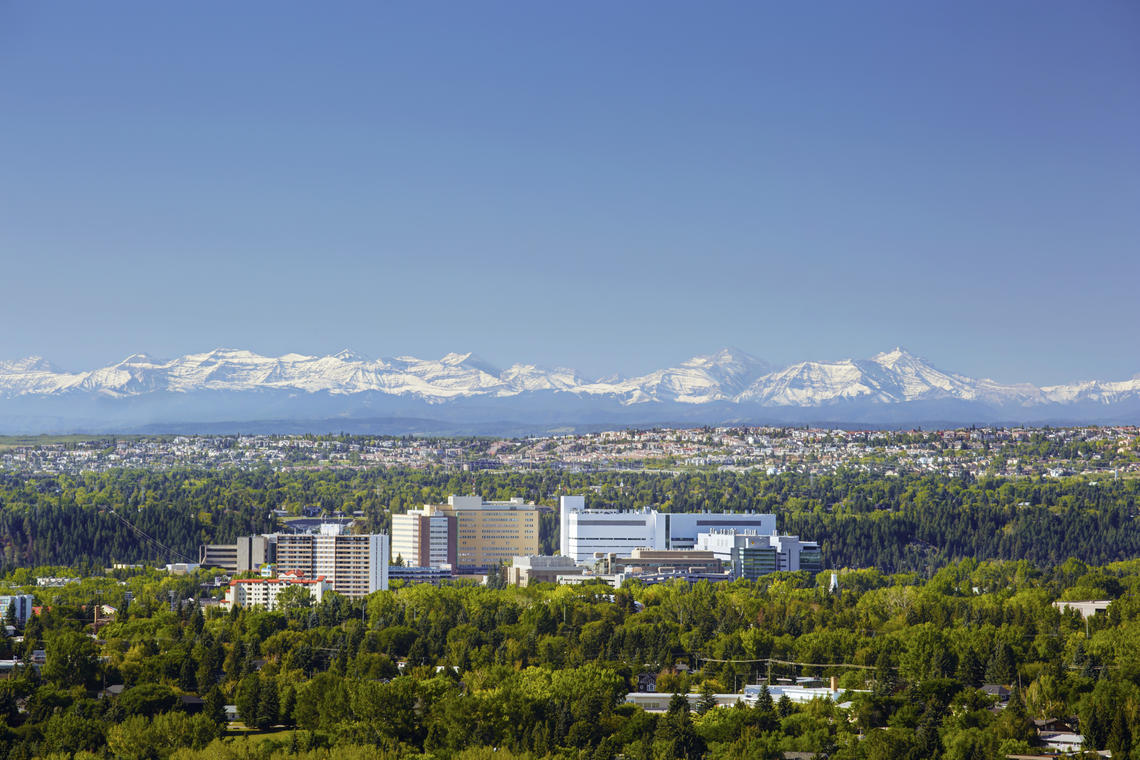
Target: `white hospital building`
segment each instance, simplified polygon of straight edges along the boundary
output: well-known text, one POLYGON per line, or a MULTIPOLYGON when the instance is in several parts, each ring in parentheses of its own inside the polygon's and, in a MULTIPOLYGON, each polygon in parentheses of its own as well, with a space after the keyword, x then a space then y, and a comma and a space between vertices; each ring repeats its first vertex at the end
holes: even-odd
POLYGON ((585 496, 560 496, 560 553, 580 563, 591 562, 596 552, 629 556, 632 550, 639 547, 653 550, 692 549, 696 547, 698 535, 726 529, 749 530, 761 535, 770 535, 776 532, 776 517, 771 514, 747 513, 664 513, 649 509, 630 511, 585 509, 585 496))

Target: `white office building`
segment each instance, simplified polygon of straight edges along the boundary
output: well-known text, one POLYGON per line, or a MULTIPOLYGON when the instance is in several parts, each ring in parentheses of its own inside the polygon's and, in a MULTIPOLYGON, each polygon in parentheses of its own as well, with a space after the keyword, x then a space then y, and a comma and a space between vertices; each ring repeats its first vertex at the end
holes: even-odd
POLYGON ((663 513, 649 509, 634 511, 604 510, 586 510, 584 496, 561 496, 560 501, 560 553, 579 562, 591 562, 595 552, 612 553, 627 557, 634 548, 657 550, 680 550, 696 548, 698 535, 720 529, 754 530, 759 534, 773 534, 776 529, 776 520, 773 514, 743 513, 663 513))
POLYGON ((732 563, 734 577, 754 578, 767 572, 808 570, 814 572, 822 571, 820 548, 816 542, 800 540, 798 536, 780 535, 774 531, 766 535, 750 529, 744 530, 729 528, 698 534, 697 549, 712 552, 717 559, 732 563))

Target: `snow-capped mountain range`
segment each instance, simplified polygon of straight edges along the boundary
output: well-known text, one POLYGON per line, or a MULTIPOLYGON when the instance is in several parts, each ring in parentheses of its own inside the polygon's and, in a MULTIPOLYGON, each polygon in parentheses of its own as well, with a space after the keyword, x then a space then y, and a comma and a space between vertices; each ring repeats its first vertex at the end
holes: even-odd
POLYGON ((156 400, 164 398, 190 419, 211 418, 209 400, 240 416, 241 399, 276 398, 272 411, 297 420, 307 415, 306 400, 323 399, 318 414, 341 416, 398 408, 384 401, 413 404, 419 413, 478 402, 493 402, 500 413, 510 412, 512 399, 526 417, 545 413, 561 420, 600 409, 627 410, 618 417, 651 419, 656 409, 691 418, 702 407, 716 408, 718 416, 763 417, 758 410, 783 411, 782 419, 794 410, 826 410, 868 419, 868 410, 896 408, 890 418, 899 419, 897 408, 953 404, 957 414, 973 408, 990 414, 1037 417, 1068 409, 1086 418, 1098 408, 1131 415, 1140 408, 1140 375, 1121 382, 1089 381, 1041 388, 1027 383, 1010 385, 944 371, 900 348, 865 359, 801 362, 778 368, 736 349, 726 349, 637 377, 593 380, 567 368, 547 369, 521 363, 502 370, 469 353, 452 353, 433 361, 413 357, 369 358, 346 350, 326 357, 291 354, 270 358, 246 350, 222 349, 165 360, 138 353, 107 367, 77 372, 63 371, 39 356, 0 363, 0 423, 25 414, 27 404, 56 402, 54 414, 71 414, 74 404, 87 401, 105 412, 116 403, 146 400, 151 420, 171 419, 156 400))

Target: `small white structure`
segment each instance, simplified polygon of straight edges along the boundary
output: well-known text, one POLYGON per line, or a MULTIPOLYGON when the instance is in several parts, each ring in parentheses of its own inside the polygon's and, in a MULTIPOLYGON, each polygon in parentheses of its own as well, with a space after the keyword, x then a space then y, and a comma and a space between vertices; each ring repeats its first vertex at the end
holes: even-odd
POLYGON ((1076 753, 1082 750, 1084 743, 1084 739, 1083 735, 1071 732, 1042 731, 1038 733, 1038 739, 1048 748, 1059 752, 1070 753, 1076 753))
POLYGON ((1106 610, 1112 602, 1112 600, 1091 600, 1087 601, 1056 601, 1052 605, 1064 612, 1070 609, 1074 609, 1078 611, 1082 618, 1086 619, 1098 613, 1106 610))
MULTIPOLYGON (((631 692, 626 695, 625 702, 642 707, 646 712, 655 713, 663 713, 667 711, 673 695, 667 692, 631 692)), ((717 707, 732 707, 742 700, 742 695, 735 693, 718 693, 713 695, 717 707)), ((685 695, 691 708, 695 709, 703 695, 699 693, 689 693, 685 695)))
MULTIPOLYGON (((798 685, 769 685, 768 689, 772 699, 776 701, 785 696, 792 702, 800 704, 808 703, 815 699, 824 699, 836 702, 839 707, 850 707, 850 702, 838 703, 839 696, 844 693, 870 693, 864 690, 839 689, 836 683, 836 679, 832 678, 830 687, 809 687, 798 685)), ((742 700, 746 706, 753 707, 758 701, 763 685, 747 685, 744 690, 742 700)))
POLYGON ((306 589, 314 603, 319 603, 324 593, 332 589, 323 575, 311 580, 298 573, 287 573, 277 578, 259 578, 237 579, 231 581, 221 605, 226 609, 230 609, 234 606, 243 607, 262 606, 270 610, 275 609, 279 594, 287 588, 298 586, 306 589))

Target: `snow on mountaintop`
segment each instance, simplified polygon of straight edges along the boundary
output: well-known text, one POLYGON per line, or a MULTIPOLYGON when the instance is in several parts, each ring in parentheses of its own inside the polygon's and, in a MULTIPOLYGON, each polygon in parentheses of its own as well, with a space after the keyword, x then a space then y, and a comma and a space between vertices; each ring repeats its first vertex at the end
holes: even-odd
POLYGON ((51 372, 56 373, 63 372, 42 356, 34 355, 14 360, 0 361, 0 374, 23 372, 51 372))
POLYGON ((890 368, 901 362, 905 363, 916 362, 924 362, 921 358, 915 356, 902 347, 896 347, 888 352, 881 352, 872 357, 871 360, 885 367, 890 368))
MULTIPOLYGON (((329 357, 343 361, 354 361, 365 362, 370 361, 370 359, 347 348, 344 348, 329 357)), ((289 357, 301 357, 297 354, 288 354, 289 357)))
POLYGON ((727 348, 637 377, 587 381, 571 368, 548 369, 517 363, 503 371, 471 353, 451 353, 432 361, 409 356, 371 359, 347 349, 321 357, 292 353, 273 358, 242 349, 223 348, 167 360, 136 353, 114 364, 87 372, 64 372, 38 356, 0 363, 0 398, 85 393, 113 397, 137 396, 157 392, 283 390, 291 392, 346 394, 373 392, 437 402, 466 397, 508 397, 537 392, 556 392, 615 400, 626 405, 667 402, 697 405, 715 402, 781 407, 809 407, 858 400, 889 404, 917 401, 954 400, 1025 406, 1053 403, 1093 402, 1107 404, 1140 397, 1140 375, 1124 382, 1087 382, 1041 388, 1026 384, 1006 385, 939 370, 923 359, 899 347, 866 359, 798 362, 778 369, 738 349, 727 348))

